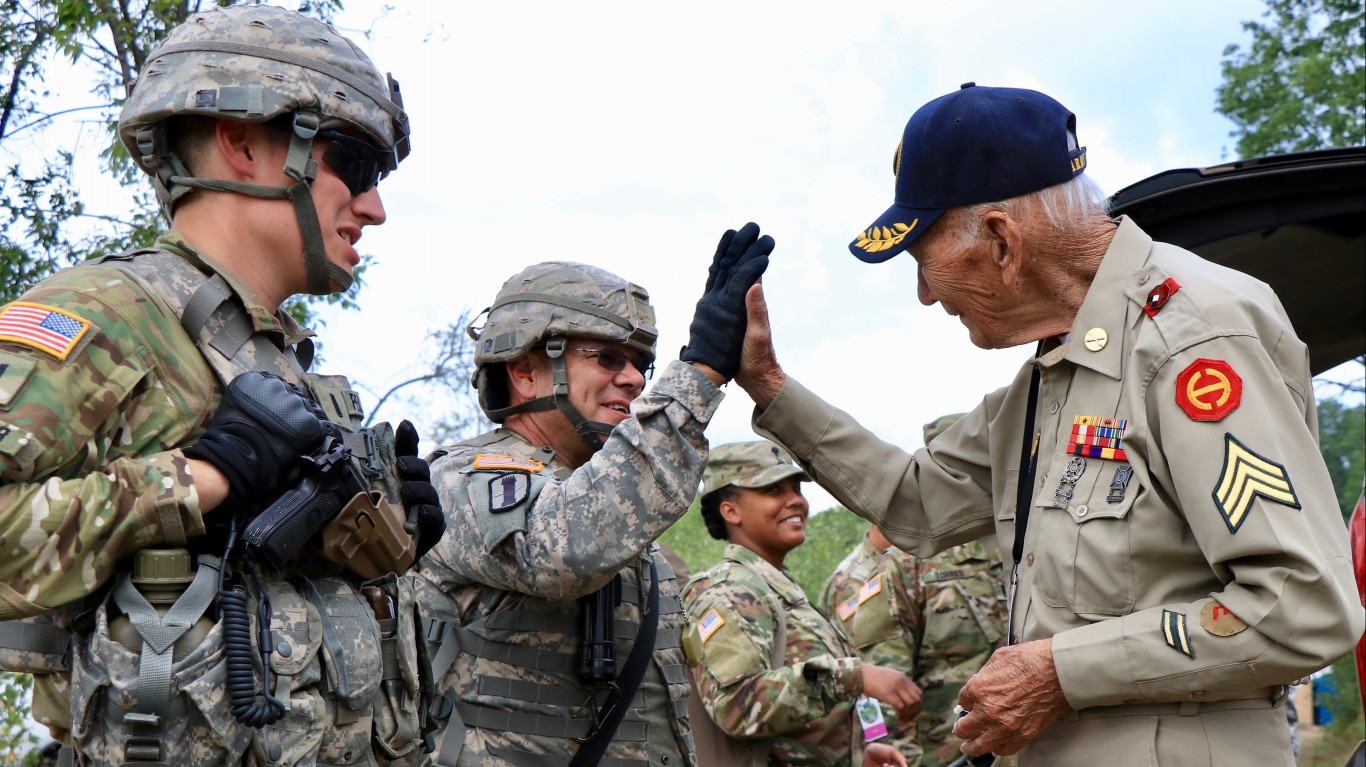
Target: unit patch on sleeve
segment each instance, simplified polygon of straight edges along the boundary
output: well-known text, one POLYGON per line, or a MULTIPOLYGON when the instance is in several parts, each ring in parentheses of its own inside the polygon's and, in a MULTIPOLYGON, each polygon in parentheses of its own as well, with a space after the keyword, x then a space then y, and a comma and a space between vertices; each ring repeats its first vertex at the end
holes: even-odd
POLYGON ((518 506, 528 497, 530 489, 530 479, 528 474, 521 472, 510 472, 493 477, 489 480, 488 487, 490 503, 490 511, 496 514, 508 511, 518 506))
POLYGON ((1243 384, 1241 378, 1226 361, 1202 358, 1196 360, 1178 375, 1175 394, 1177 405, 1194 421, 1219 421, 1240 406, 1243 384))
POLYGON ((1248 625, 1216 600, 1208 600, 1201 609, 1201 626, 1209 633, 1216 636, 1225 637, 1237 634, 1247 629, 1248 625))
POLYGON ((1168 646, 1192 659, 1196 656, 1188 638, 1186 617, 1184 613, 1163 609, 1161 617, 1161 629, 1165 642, 1168 646))
POLYGON ((515 456, 500 454, 488 454, 480 453, 475 456, 473 467, 476 471, 491 470, 508 470, 538 473, 544 468, 544 464, 538 460, 519 458, 515 456))
POLYGON ((89 322, 75 315, 56 308, 27 302, 14 302, 0 309, 0 341, 14 342, 49 354, 64 362, 91 326, 89 322))
POLYGON ((1127 425, 1127 419, 1092 416, 1075 416, 1067 450, 1068 454, 1119 461, 1127 461, 1127 455, 1122 444, 1122 438, 1127 425))
POLYGON ((1284 466, 1255 453, 1240 442, 1230 433, 1226 433, 1225 457, 1216 488, 1212 492, 1212 496, 1231 533, 1236 533, 1243 522, 1256 496, 1299 510, 1301 506, 1284 466))

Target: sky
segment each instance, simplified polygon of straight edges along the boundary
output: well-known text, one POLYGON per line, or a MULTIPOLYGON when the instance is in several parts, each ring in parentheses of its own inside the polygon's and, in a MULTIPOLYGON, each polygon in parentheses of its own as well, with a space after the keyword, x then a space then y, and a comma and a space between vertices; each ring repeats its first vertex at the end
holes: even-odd
MULTIPOLYGON (((778 242, 764 281, 780 360, 785 371, 905 450, 922 445, 922 425, 945 413, 966 411, 1010 379, 1030 349, 979 351, 957 320, 917 302, 914 261, 905 255, 876 266, 856 261, 846 245, 893 201, 892 155, 906 121, 917 107, 966 83, 1038 89, 1072 109, 1091 175, 1108 194, 1165 169, 1210 165, 1233 159, 1232 123, 1213 112, 1224 47, 1248 41, 1240 22, 1261 18, 1259 1, 1109 3, 1105 2, 766 2, 396 3, 349 0, 335 23, 399 80, 413 127, 413 154, 380 186, 389 222, 365 231, 358 249, 374 257, 356 312, 322 311, 326 371, 350 374, 369 408, 392 385, 422 373, 428 334, 466 310, 486 308, 505 279, 535 261, 570 260, 594 264, 647 288, 658 316, 660 362, 674 358, 681 346, 717 240, 723 231, 754 220, 778 242)), ((748 397, 733 384, 707 433, 714 444, 753 438, 748 397)), ((445 404, 384 406, 381 419, 422 422, 445 404)), ((811 493, 816 510, 833 503, 818 490, 811 493)), ((94 148, 100 138, 88 129, 80 140, 94 148)))

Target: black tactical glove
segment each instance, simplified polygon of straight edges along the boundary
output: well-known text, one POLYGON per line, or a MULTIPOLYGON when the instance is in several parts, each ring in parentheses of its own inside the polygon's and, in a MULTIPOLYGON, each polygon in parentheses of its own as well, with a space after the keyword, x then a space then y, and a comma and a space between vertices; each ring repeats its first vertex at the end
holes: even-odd
POLYGON ((680 360, 706 364, 727 378, 733 378, 739 367, 747 321, 745 294, 764 272, 775 243, 770 236, 759 237, 759 226, 751 222, 738 231, 729 230, 722 236, 710 268, 705 289, 697 304, 691 325, 689 342, 680 353, 680 360))
POLYGON ((301 457, 317 450, 324 438, 323 412, 301 388, 269 373, 253 371, 239 375, 230 383, 219 407, 200 440, 183 451, 187 457, 209 462, 225 475, 231 485, 225 508, 241 509, 260 500, 284 481, 301 457))
POLYGON ((397 472, 401 481, 400 492, 402 500, 411 518, 415 516, 418 529, 415 563, 442 538, 446 528, 446 522, 436 490, 430 481, 430 471, 427 462, 417 456, 419 437, 413 424, 405 419, 399 425, 395 433, 395 451, 397 472))

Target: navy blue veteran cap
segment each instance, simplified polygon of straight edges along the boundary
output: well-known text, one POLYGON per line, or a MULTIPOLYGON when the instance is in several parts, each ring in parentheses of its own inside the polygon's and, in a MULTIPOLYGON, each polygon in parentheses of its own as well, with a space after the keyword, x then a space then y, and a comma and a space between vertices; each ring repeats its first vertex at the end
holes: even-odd
POLYGON ((981 87, 969 82, 956 91, 923 105, 908 121, 894 157, 895 203, 849 245, 850 251, 863 262, 881 263, 903 251, 949 208, 1003 200, 1069 181, 1086 168, 1085 148, 1077 146, 1074 115, 1056 100, 1035 90, 981 87))

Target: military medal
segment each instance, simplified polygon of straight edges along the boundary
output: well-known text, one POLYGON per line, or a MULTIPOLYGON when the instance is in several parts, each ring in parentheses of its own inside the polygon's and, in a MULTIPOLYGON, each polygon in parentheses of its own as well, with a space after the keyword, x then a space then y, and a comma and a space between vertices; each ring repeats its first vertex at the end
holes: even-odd
POLYGON ((1081 478, 1086 468, 1086 462, 1084 458, 1076 457, 1069 461, 1064 470, 1057 489, 1055 489, 1055 497, 1053 501, 1053 507, 1061 509, 1067 509, 1068 503, 1072 497, 1076 482, 1081 478))
POLYGON ((1127 462, 1127 455, 1123 447, 1122 440, 1124 432, 1127 428, 1128 419, 1093 416, 1075 416, 1067 450, 1067 454, 1127 462))
POLYGON ((1113 504, 1120 503, 1124 498, 1127 486, 1133 474, 1133 467, 1127 463, 1116 468, 1109 489, 1109 493, 1107 497, 1108 503, 1113 504))

